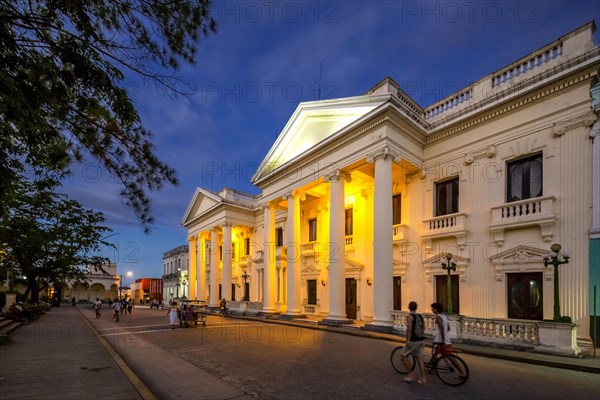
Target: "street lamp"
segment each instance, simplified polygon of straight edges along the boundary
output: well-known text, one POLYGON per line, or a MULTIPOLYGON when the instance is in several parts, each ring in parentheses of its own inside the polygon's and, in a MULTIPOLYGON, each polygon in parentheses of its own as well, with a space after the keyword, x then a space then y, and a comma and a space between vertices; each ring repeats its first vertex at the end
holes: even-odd
MULTIPOLYGON (((119 298, 122 298, 123 280, 123 274, 120 275, 119 294, 119 298)), ((126 274, 127 277, 130 277, 134 274, 130 271, 129 270, 126 274)))
POLYGON ((552 265, 554 269, 554 310, 553 321, 561 321, 560 305, 559 300, 559 281, 558 266, 562 264, 568 264, 570 257, 564 250, 561 255, 561 248, 562 248, 560 244, 554 243, 550 248, 552 252, 543 257, 545 267, 552 265))
POLYGON ((447 253, 441 262, 442 269, 447 270, 447 313, 449 314, 453 312, 452 305, 452 298, 451 287, 452 289, 451 280, 451 272, 456 271, 457 264, 452 259, 453 255, 451 253, 447 253))
POLYGON ((249 301, 249 295, 247 285, 247 281, 250 276, 246 271, 247 270, 244 270, 242 275, 241 276, 244 282, 244 301, 249 301))

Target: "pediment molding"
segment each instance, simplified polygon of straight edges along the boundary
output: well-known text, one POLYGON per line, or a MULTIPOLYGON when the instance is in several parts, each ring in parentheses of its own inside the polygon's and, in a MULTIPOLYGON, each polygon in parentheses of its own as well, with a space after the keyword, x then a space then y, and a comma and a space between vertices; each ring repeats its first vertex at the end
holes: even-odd
MULTIPOLYGON (((445 259, 446 252, 441 252, 424 260, 423 265, 427 282, 432 282, 433 275, 447 275, 447 270, 443 270, 441 262, 445 259)), ((470 262, 469 258, 456 255, 451 259, 456 263, 456 271, 451 274, 458 274, 460 282, 466 282, 467 280, 466 270, 470 262)))
POLYGON ((197 188, 190 202, 181 223, 183 227, 187 227, 194 221, 222 204, 222 199, 218 195, 201 188, 197 188))
POLYGON ((543 258, 550 251, 547 249, 542 249, 535 247, 523 245, 518 245, 490 257, 490 262, 494 269, 496 281, 503 281, 506 274, 511 273, 543 272, 545 280, 553 280, 553 268, 545 268, 543 258))

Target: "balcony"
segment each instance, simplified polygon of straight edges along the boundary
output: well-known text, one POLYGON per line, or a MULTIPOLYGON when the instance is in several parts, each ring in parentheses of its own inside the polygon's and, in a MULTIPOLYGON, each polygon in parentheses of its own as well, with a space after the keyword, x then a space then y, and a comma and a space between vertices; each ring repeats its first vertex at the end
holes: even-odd
POLYGON ((315 241, 316 242, 311 242, 302 244, 301 247, 301 256, 303 257, 316 256, 319 252, 319 243, 315 241))
POLYGON ((345 249, 346 253, 350 251, 354 251, 355 249, 355 248, 352 235, 348 236, 345 236, 345 249))
POLYGON ((393 244, 397 244, 408 241, 407 236, 408 226, 404 224, 395 224, 397 225, 393 225, 393 244))
POLYGON ((455 237, 458 245, 462 250, 466 245, 465 241, 469 233, 468 220, 468 215, 464 213, 454 213, 428 219, 423 221, 423 232, 421 236, 424 239, 426 248, 431 249, 432 240, 448 237, 455 237))
POLYGON ((508 203, 495 207, 491 208, 491 218, 490 229, 493 239, 499 247, 504 244, 504 232, 509 229, 514 229, 531 226, 539 226, 541 230, 541 236, 544 242, 548 242, 552 241, 554 233, 554 226, 558 220, 558 216, 555 212, 556 198, 553 196, 545 196, 508 203))

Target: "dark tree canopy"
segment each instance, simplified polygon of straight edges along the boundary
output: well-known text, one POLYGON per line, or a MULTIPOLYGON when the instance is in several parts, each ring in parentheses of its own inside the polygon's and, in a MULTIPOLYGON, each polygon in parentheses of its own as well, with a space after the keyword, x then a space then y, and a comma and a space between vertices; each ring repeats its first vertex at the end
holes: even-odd
POLYGON ((132 208, 146 229, 152 221, 148 191, 160 189, 166 183, 177 184, 175 171, 156 157, 150 133, 143 125, 131 99, 124 87, 124 71, 131 71, 157 84, 159 88, 171 94, 189 94, 190 85, 173 75, 181 62, 193 63, 196 57, 196 48, 201 37, 215 31, 215 21, 209 15, 210 1, 153 0, 0 0, 0 198, 6 196, 24 176, 26 170, 42 174, 46 171, 65 172, 71 163, 89 157, 97 158, 122 184, 122 194, 127 206, 132 208))
POLYGON ((88 268, 101 269, 109 260, 100 256, 101 246, 112 246, 104 239, 111 230, 102 225, 104 218, 101 213, 86 210, 77 202, 55 192, 57 180, 45 179, 31 182, 27 181, 18 182, 14 187, 11 195, 4 199, 8 206, 7 211, 0 215, 0 245, 3 251, 2 258, 3 267, 8 268, 16 274, 24 276, 28 282, 26 296, 30 295, 32 302, 37 302, 39 291, 53 282, 86 283, 86 273, 88 268))

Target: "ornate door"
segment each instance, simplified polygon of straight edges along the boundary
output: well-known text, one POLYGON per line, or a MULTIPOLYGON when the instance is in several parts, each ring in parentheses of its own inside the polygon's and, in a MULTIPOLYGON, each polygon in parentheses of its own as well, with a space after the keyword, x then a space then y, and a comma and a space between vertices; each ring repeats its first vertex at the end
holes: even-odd
POLYGON ((543 275, 540 271, 536 273, 521 273, 507 274, 507 282, 508 318, 538 320, 543 320, 543 275))

